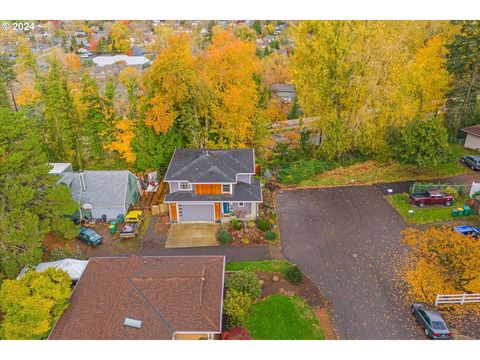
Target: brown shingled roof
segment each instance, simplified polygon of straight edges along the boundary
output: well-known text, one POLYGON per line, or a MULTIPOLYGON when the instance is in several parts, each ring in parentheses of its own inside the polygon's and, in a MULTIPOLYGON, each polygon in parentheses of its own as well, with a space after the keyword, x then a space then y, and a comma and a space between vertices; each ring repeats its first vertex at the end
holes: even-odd
POLYGON ((72 294, 69 307, 60 318, 50 334, 48 339, 172 339, 175 332, 221 333, 221 325, 224 263, 224 256, 168 256, 164 257, 148 256, 121 257, 91 258, 80 280, 77 284, 72 294), (123 325, 126 317, 143 321, 140 329, 123 325))
POLYGON ((468 133, 478 136, 480 136, 480 124, 479 124, 477 125, 476 125, 460 129, 460 130, 465 132, 468 133))

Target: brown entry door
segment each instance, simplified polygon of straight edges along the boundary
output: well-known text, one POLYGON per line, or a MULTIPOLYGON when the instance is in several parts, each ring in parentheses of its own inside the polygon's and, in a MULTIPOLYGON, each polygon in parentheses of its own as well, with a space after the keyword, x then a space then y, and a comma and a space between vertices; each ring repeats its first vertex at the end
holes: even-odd
POLYGON ((177 209, 176 204, 172 203, 171 205, 170 203, 171 215, 171 221, 176 221, 178 220, 177 215, 177 209))
POLYGON ((215 220, 220 220, 221 214, 221 210, 220 205, 222 204, 218 203, 215 203, 215 220))

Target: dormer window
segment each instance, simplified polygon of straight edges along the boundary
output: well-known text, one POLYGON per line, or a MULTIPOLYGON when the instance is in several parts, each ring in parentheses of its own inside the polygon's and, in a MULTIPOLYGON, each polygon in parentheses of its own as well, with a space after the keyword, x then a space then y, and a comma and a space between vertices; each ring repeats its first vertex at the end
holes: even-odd
POLYGON ((182 191, 188 191, 192 190, 192 186, 191 185, 189 182, 180 182, 179 185, 179 189, 182 191))
POLYGON ((222 184, 222 193, 225 194, 231 194, 231 184, 222 184))

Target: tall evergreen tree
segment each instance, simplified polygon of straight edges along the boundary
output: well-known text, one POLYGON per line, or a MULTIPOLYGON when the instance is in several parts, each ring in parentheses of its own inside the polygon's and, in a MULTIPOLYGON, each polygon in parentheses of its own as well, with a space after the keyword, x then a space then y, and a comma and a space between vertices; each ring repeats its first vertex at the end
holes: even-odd
POLYGON ((49 149, 49 159, 53 161, 70 161, 80 168, 83 168, 83 157, 80 146, 80 126, 78 116, 76 112, 66 74, 59 61, 54 58, 50 60, 50 69, 48 75, 42 84, 42 88, 44 100, 44 130, 46 143, 49 149))
POLYGON ((73 214, 78 208, 77 203, 72 200, 69 190, 63 185, 57 185, 58 178, 48 174, 49 168, 47 156, 42 150, 42 139, 36 121, 28 116, 22 111, 17 113, 5 108, 0 108, 0 126, 2 130, 0 134, 0 278, 15 277, 25 264, 35 264, 42 259, 41 245, 45 235, 53 230, 68 238, 73 237, 76 232, 76 228, 68 216, 73 214))

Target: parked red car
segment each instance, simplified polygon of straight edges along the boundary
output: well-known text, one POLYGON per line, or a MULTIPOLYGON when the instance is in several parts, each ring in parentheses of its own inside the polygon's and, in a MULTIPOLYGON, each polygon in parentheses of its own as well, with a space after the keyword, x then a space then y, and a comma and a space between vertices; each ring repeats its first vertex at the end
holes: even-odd
POLYGON ((418 193, 414 193, 410 194, 410 202, 413 204, 423 208, 426 205, 432 205, 439 204, 447 206, 453 205, 454 197, 450 195, 446 195, 438 191, 430 190, 432 191, 427 191, 418 193))

